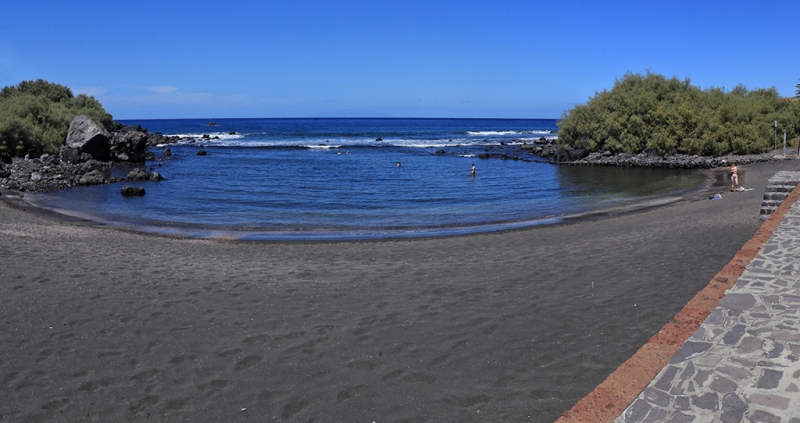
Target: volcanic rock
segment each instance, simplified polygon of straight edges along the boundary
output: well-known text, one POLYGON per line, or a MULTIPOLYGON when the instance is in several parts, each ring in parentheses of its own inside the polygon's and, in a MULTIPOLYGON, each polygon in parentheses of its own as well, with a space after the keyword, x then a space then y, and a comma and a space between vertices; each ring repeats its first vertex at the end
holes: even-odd
POLYGON ((102 127, 98 125, 88 117, 83 115, 78 115, 72 121, 69 128, 66 140, 66 147, 77 150, 79 155, 88 154, 94 159, 104 161, 109 160, 110 146, 110 134, 102 127))
POLYGON ((150 180, 150 175, 142 168, 135 168, 128 173, 125 179, 130 181, 139 180, 150 180))
POLYGON ((145 194, 145 189, 142 187, 123 186, 123 187, 120 192, 122 196, 144 196, 145 194))

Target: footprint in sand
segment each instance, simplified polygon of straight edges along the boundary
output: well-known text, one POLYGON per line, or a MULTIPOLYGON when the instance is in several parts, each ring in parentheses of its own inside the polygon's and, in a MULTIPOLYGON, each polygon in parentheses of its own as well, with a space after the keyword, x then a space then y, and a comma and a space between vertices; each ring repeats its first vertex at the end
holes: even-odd
POLYGON ((236 371, 246 368, 248 368, 262 361, 262 358, 259 356, 252 355, 246 357, 238 362, 235 367, 236 371))
POLYGON ((283 412, 281 417, 285 419, 291 418, 291 417, 300 412, 305 408, 308 402, 304 400, 297 400, 299 401, 290 402, 284 406, 283 412))
POLYGON ((194 360, 198 357, 194 355, 182 355, 172 358, 169 362, 169 363, 174 365, 178 365, 182 363, 187 360, 194 360))
POLYGON ((359 385, 347 387, 338 392, 337 397, 337 402, 341 402, 353 397, 359 395, 369 387, 369 385, 359 385))

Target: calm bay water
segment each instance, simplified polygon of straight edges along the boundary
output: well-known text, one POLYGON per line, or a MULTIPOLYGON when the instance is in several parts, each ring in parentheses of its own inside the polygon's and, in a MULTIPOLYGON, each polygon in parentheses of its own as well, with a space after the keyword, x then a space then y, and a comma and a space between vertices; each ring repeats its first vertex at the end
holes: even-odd
MULTIPOLYGON (((125 198, 119 194, 120 184, 83 187, 47 194, 39 200, 43 205, 107 220, 147 226, 259 232, 261 238, 346 238, 445 234, 492 230, 659 198, 697 185, 703 178, 698 172, 674 170, 559 166, 532 162, 477 158, 477 154, 509 144, 530 143, 541 137, 555 137, 556 121, 552 119, 217 119, 214 127, 205 119, 135 121, 152 132, 193 137, 195 141, 153 148, 160 161, 147 161, 147 169, 159 171, 166 179, 159 182, 135 182, 147 190, 145 197, 125 198), (475 179, 468 174, 473 163, 478 170, 475 179), (168 158, 162 157, 167 146, 173 154, 168 158), (196 155, 201 148, 209 153, 205 156, 196 155), (204 134, 220 139, 203 139, 204 134)), ((124 176, 130 168, 119 168, 114 176, 124 176)))

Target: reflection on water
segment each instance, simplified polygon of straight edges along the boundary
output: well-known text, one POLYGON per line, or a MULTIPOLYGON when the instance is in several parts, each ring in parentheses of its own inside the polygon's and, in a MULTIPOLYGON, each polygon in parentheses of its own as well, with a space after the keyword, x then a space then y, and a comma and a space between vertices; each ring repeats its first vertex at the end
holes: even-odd
POLYGON ((635 168, 608 167, 596 166, 581 167, 576 166, 557 166, 556 171, 560 189, 568 191, 578 197, 595 197, 603 195, 617 200, 651 198, 671 193, 683 189, 696 186, 704 179, 704 175, 698 171, 665 169, 635 168))

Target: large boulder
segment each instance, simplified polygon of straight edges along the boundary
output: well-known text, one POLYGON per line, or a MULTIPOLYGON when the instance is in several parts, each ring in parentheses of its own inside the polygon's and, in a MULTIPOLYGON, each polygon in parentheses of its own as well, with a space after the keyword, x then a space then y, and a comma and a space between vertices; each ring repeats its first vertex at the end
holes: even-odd
POLYGON ((76 150, 79 156, 83 154, 89 154, 93 159, 103 161, 108 161, 110 156, 110 134, 102 127, 98 125, 88 117, 83 115, 78 115, 73 120, 69 128, 66 140, 66 148, 76 150))

